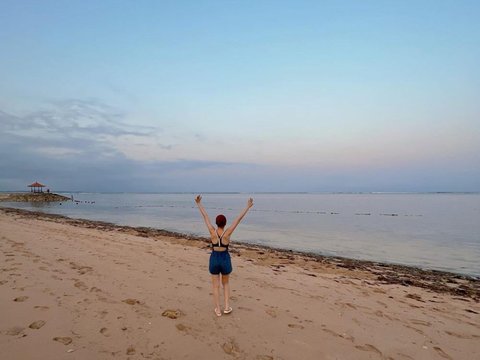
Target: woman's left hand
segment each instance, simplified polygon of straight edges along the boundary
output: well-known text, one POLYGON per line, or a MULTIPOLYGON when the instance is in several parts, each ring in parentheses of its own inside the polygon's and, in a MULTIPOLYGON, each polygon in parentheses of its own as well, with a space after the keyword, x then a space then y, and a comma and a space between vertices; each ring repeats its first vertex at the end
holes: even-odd
POLYGON ((202 199, 201 195, 197 195, 196 199, 195 197, 195 201, 198 205, 199 204, 201 203, 201 199, 202 199))

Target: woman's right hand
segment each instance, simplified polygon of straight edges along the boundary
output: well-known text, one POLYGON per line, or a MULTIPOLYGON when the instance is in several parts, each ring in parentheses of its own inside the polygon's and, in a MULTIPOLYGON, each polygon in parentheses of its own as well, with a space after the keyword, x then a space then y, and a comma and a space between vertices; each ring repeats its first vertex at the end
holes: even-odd
POLYGON ((195 197, 195 201, 198 205, 199 204, 201 203, 201 199, 202 199, 201 195, 197 195, 196 199, 195 197))
POLYGON ((247 202, 247 207, 250 208, 253 206, 253 198, 249 198, 249 200, 247 202))

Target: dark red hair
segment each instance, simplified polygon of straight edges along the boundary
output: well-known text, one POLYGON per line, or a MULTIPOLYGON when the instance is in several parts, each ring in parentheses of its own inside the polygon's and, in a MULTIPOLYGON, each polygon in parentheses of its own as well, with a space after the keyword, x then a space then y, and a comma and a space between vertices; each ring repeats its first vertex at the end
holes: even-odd
POLYGON ((221 214, 216 217, 216 225, 220 228, 226 227, 225 226, 227 222, 226 217, 223 215, 221 214))

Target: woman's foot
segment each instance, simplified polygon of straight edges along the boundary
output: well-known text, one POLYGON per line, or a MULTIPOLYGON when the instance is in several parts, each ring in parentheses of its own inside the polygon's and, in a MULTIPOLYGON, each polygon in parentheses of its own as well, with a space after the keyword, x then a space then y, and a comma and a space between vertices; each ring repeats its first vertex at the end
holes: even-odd
POLYGON ((224 309, 223 313, 225 314, 229 314, 234 310, 230 307, 228 307, 224 309))
POLYGON ((222 314, 220 309, 219 308, 215 308, 214 311, 217 317, 220 317, 222 314))

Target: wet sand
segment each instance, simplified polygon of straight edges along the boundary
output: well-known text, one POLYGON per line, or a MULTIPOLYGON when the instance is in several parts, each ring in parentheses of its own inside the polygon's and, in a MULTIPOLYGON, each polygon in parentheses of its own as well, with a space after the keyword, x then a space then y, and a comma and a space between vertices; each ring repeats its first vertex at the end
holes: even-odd
POLYGON ((480 327, 479 280, 459 275, 392 265, 310 255, 255 246, 234 244, 231 251, 234 271, 231 277, 233 313, 217 318, 213 312, 206 240, 148 228, 137 228, 11 209, 0 209, 0 351, 6 359, 26 359, 43 358, 68 359, 305 359, 480 359, 480 327))

